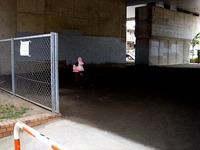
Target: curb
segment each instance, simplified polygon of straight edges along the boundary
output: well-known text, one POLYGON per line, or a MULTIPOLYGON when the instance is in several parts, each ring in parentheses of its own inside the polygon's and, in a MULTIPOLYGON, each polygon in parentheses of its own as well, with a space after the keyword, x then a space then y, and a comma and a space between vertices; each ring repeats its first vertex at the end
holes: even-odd
POLYGON ((11 120, 0 122, 0 139, 5 137, 13 135, 14 127, 15 123, 18 121, 20 121, 29 126, 32 127, 44 124, 59 118, 61 117, 61 116, 60 112, 59 114, 51 113, 53 114, 46 113, 44 114, 43 114, 32 116, 21 118, 11 120))

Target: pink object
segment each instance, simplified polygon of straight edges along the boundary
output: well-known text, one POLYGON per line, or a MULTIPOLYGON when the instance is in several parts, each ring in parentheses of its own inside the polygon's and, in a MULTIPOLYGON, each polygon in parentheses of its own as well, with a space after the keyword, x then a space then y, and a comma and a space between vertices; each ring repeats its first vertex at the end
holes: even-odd
POLYGON ((84 71, 84 70, 83 66, 84 64, 81 57, 78 57, 78 66, 74 65, 73 66, 73 72, 77 72, 84 71))
POLYGON ((73 65, 74 79, 75 82, 80 82, 81 80, 81 76, 83 76, 83 72, 84 70, 83 65, 84 65, 83 61, 81 57, 78 57, 78 65, 77 62, 75 66, 75 64, 73 65))
POLYGON ((79 72, 78 66, 74 65, 73 66, 73 72, 79 72))
POLYGON ((84 64, 81 57, 78 57, 78 65, 83 65, 84 64))

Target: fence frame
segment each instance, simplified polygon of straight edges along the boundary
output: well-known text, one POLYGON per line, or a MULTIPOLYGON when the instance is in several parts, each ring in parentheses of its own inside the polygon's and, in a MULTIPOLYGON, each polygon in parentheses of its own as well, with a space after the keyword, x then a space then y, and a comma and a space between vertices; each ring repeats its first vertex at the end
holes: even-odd
POLYGON ((52 111, 54 113, 59 113, 59 86, 58 67, 58 34, 54 32, 52 32, 48 34, 37 35, 21 37, 13 38, 8 39, 0 40, 0 44, 2 42, 10 42, 11 48, 11 58, 10 56, 11 62, 11 73, 12 87, 12 91, 10 91, 4 88, 0 87, 0 89, 1 89, 14 95, 31 102, 41 106, 52 111), (16 83, 15 78, 15 50, 14 45, 16 40, 23 40, 35 38, 41 38, 43 37, 49 37, 50 39, 50 57, 52 58, 49 58, 51 62, 50 61, 51 67, 51 104, 52 108, 50 108, 38 103, 24 97, 20 95, 16 94, 16 90, 15 83, 16 83))

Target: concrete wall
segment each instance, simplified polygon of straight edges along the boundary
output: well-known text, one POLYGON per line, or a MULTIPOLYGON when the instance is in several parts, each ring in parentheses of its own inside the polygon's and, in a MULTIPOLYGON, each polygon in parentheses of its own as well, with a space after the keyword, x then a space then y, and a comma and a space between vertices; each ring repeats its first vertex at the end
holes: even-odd
POLYGON ((5 75, 6 75, 10 74, 11 70, 11 42, 9 41, 5 42, 0 42, 0 72, 5 75))
MULTIPOLYGON (((5 0, 0 2, 0 39, 4 39, 10 37, 14 37, 16 32, 16 24, 17 20, 16 13, 16 0, 5 0)), ((10 51, 11 53, 10 46, 10 42, 3 42, 5 43, 0 43, 0 72, 2 72, 4 74, 10 74, 11 70, 11 62, 10 51)))
POLYGON ((136 56, 136 64, 157 65, 185 64, 189 63, 189 55, 190 41, 196 34, 199 30, 200 21, 199 17, 184 13, 170 10, 159 7, 153 6, 145 6, 147 7, 136 8, 136 35, 137 41, 141 41, 138 43, 136 42, 136 56), (149 53, 146 52, 146 50, 144 52, 146 56, 141 55, 142 47, 146 47, 140 43, 147 43, 146 49, 147 47, 149 53))
POLYGON ((199 17, 193 15, 175 11, 170 10, 159 7, 153 7, 151 11, 152 11, 152 36, 157 36, 173 38, 186 39, 192 39, 197 32, 198 32, 197 28, 199 24, 199 17))
POLYGON ((120 38, 110 37, 105 37, 89 36, 85 36, 79 31, 69 30, 65 30, 59 37, 59 60, 64 61, 62 60, 66 61, 67 65, 77 63, 77 59, 80 55, 82 57, 84 62, 88 64, 94 64, 113 63, 125 63, 125 59, 126 55, 125 50, 125 43, 121 41, 121 39, 120 38))
POLYGON ((48 33, 49 32, 56 32, 61 33, 65 29, 71 29, 78 30, 82 31, 84 35, 106 36, 115 37, 125 38, 125 34, 126 28, 125 30, 126 12, 126 5, 125 0, 91 0, 93 1, 87 0, 64 0, 60 1, 54 0, 17 0, 17 32, 36 32, 40 33, 44 32, 48 33))
POLYGON ((16 32, 16 25, 17 19, 16 14, 17 16, 16 11, 16 0, 11 0, 7 1, 9 0, 4 1, 6 0, 0 2, 0 39, 4 39, 10 37, 14 37, 16 32))
POLYGON ((16 32, 30 32, 43 33, 56 32, 61 33, 65 29, 69 29, 80 30, 86 35, 104 36, 117 37, 121 38, 125 41, 126 34, 126 30, 125 26, 126 22, 126 1, 124 0, 86 0, 63 0, 59 2, 56 0, 8 0, 10 1, 5 0, 0 2, 0 39, 10 38, 14 36, 16 32))
MULTIPOLYGON (((120 63, 125 61, 125 56, 126 50, 125 46, 126 30, 126 0, 63 0, 8 0, 10 1, 5 0, 0 2, 0 39, 5 39, 18 36, 18 33, 29 33, 29 35, 36 35, 45 33, 56 32, 60 34, 66 30, 75 30, 70 34, 75 34, 74 36, 69 35, 74 39, 67 46, 65 42, 71 40, 65 35, 66 38, 60 38, 61 48, 60 59, 69 61, 69 63, 74 61, 73 59, 79 55, 84 56, 89 63, 120 63), (77 30, 81 32, 82 35, 78 37, 76 35, 77 30), (82 45, 80 47, 76 44, 82 45), (68 50, 67 47, 71 47, 68 50), (73 52, 70 50, 73 49, 73 52)), ((3 61, 5 62, 1 62, 0 66, 8 66, 9 62, 3 61)), ((4 58, 7 54, 2 52, 1 57, 4 58)), ((9 68, 5 70, 11 70, 9 68)))
POLYGON ((149 57, 149 65, 166 65, 179 64, 183 64, 188 63, 189 49, 187 41, 181 40, 176 39, 178 40, 160 39, 153 38, 148 42, 150 42, 149 57))
MULTIPOLYGON (((111 37, 95 36, 83 35, 82 31, 76 30, 64 30, 63 32, 59 34, 58 39, 59 44, 58 42, 59 48, 58 46, 59 53, 58 51, 60 61, 64 61, 67 65, 70 65, 76 63, 78 57, 81 56, 86 64, 94 64, 115 63, 125 63, 126 57, 125 49, 126 47, 125 43, 121 41, 121 38, 111 37)), ((30 53, 31 57, 23 58, 21 59, 25 60, 28 59, 29 61, 32 60, 42 60, 47 58, 47 61, 50 57, 50 51, 41 52, 36 49, 32 49, 32 52, 30 46, 30 53), (40 57, 40 56, 42 52, 43 56, 40 57)), ((37 33, 33 33, 21 32, 16 34, 18 38, 19 37, 37 35, 37 33)), ((17 59, 20 59, 19 53, 19 49, 15 52, 19 55, 16 55, 17 59)), ((31 44, 35 44, 33 39, 31 44)))
MULTIPOLYGON (((87 36, 82 34, 82 32, 77 30, 64 30, 63 32, 59 34, 58 39, 58 51, 60 64, 60 68, 66 67, 66 65, 69 66, 77 62, 77 58, 80 56, 82 57, 85 64, 112 64, 116 63, 121 64, 125 64, 126 62, 125 43, 121 41, 121 38, 109 37, 87 36)), ((50 50, 42 49, 46 51, 41 51, 41 49, 35 49, 35 48, 34 44, 38 44, 31 40, 30 49, 29 53, 32 57, 21 57, 19 52, 20 48, 19 49, 20 44, 19 41, 15 41, 16 46, 14 47, 19 48, 15 50, 16 55, 15 56, 17 60, 29 61, 29 72, 30 70, 34 72, 34 65, 36 65, 40 64, 40 68, 36 71, 40 71, 48 65, 49 64, 47 64, 41 61, 45 60, 49 60, 50 58, 50 50), (38 62, 33 62, 35 61, 40 61, 38 62)), ((22 32, 18 33, 17 32, 17 37, 23 37, 28 36, 37 35, 37 33, 33 33, 22 32)), ((16 72, 24 73, 23 70, 19 70, 16 72)))

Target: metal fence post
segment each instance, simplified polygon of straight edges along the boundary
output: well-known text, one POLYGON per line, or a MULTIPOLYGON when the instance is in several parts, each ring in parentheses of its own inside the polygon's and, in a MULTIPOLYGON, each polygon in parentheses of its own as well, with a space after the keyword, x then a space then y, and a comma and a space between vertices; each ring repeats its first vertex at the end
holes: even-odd
POLYGON ((55 49, 54 51, 55 47, 55 37, 53 32, 51 32, 50 42, 51 48, 50 47, 51 51, 51 91, 52 107, 52 112, 55 112, 55 97, 56 99, 55 92, 55 49))
POLYGON ((14 49, 14 40, 15 39, 11 38, 11 70, 12 74, 11 72, 12 76, 12 94, 15 95, 15 64, 14 49))
POLYGON ((54 108, 56 108, 56 112, 59 113, 59 73, 58 75, 59 70, 59 66, 58 61, 59 63, 58 54, 58 34, 57 33, 53 34, 55 35, 55 79, 56 87, 55 88, 56 92, 55 90, 56 97, 55 95, 56 100, 55 105, 56 103, 56 107, 54 108))

